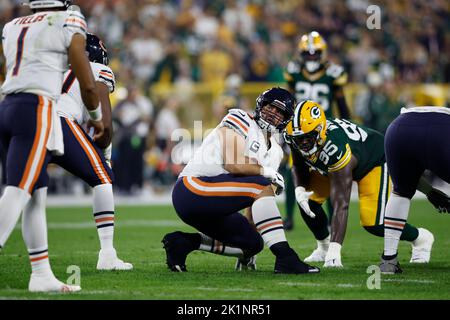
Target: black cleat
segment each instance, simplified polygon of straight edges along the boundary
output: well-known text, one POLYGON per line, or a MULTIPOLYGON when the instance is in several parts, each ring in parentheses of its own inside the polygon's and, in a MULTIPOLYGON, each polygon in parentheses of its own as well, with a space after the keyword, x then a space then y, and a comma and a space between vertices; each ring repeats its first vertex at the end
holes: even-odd
POLYGON ((294 226, 293 219, 291 218, 285 218, 287 219, 283 220, 283 226, 285 231, 289 231, 293 230, 294 226))
POLYGON ((185 263, 188 254, 192 251, 191 247, 192 247, 191 243, 185 238, 182 232, 178 231, 172 233, 166 234, 162 240, 163 246, 166 252, 166 262, 169 269, 174 272, 185 272, 187 271, 185 263))
POLYGON ((379 265, 381 273, 384 274, 396 274, 401 273, 403 272, 397 259, 397 256, 391 259, 386 259, 382 256, 380 265, 379 265))
POLYGON ((249 270, 253 270, 253 271, 257 269, 256 262, 256 255, 253 256, 249 258, 238 258, 237 263, 236 261, 235 269, 236 271, 249 270))
POLYGON ((276 257, 275 265, 274 269, 274 273, 279 274, 297 274, 316 273, 320 273, 320 269, 317 267, 311 266, 301 261, 297 254, 292 250, 292 254, 285 256, 280 257, 276 257))

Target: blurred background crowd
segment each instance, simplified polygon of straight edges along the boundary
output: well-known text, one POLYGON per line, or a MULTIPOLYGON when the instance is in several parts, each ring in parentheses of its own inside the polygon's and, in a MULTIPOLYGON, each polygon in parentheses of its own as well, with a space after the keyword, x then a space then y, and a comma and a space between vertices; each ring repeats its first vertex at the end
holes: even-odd
MULTIPOLYGON (((296 48, 300 36, 313 30, 319 31, 328 43, 328 59, 343 66, 349 74, 349 83, 344 90, 354 119, 383 132, 403 105, 448 105, 450 74, 450 32, 449 5, 447 0, 336 0, 282 0, 278 1, 262 0, 75 0, 74 4, 79 5, 88 23, 89 31, 98 35, 106 45, 117 81, 116 91, 111 95, 115 128, 113 160, 117 183, 116 191, 126 194, 135 194, 147 190, 167 190, 173 182, 181 167, 171 161, 171 152, 176 143, 170 139, 172 132, 178 128, 192 128, 194 120, 203 120, 203 127, 213 127, 222 116, 225 109, 232 106, 252 109, 256 95, 275 84, 286 87, 282 74, 290 59, 296 58, 296 48), (380 29, 368 29, 366 23, 368 17, 367 8, 374 3, 381 8, 380 29)), ((28 8, 21 6, 21 0, 0 0, 0 27, 17 16, 29 13, 28 8)), ((54 190, 74 192, 73 180, 57 168, 53 168, 54 190)), ((3 69, 4 59, 0 54, 0 65, 3 69)))

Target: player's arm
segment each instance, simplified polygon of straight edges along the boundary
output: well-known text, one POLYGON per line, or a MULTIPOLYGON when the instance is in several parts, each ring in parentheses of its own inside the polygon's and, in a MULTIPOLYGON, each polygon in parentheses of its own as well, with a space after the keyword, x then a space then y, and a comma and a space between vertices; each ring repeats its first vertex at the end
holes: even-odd
POLYGON ((334 97, 335 95, 335 100, 339 110, 340 118, 346 119, 350 119, 350 113, 346 100, 344 93, 343 87, 341 86, 335 86, 334 97))
POLYGON ((75 33, 72 37, 68 50, 68 54, 69 62, 73 71, 79 82, 82 99, 84 104, 88 110, 91 117, 88 125, 94 127, 95 131, 94 138, 95 141, 102 137, 104 129, 103 125, 101 108, 99 106, 99 98, 98 91, 88 58, 85 53, 86 40, 83 35, 79 33, 75 33))
POLYGON ((330 187, 330 196, 332 205, 334 209, 334 213, 331 222, 331 236, 329 248, 325 257, 325 267, 342 267, 341 256, 341 248, 345 235, 347 226, 349 202, 350 201, 353 177, 352 171, 357 166, 357 160, 352 154, 350 160, 343 168, 332 172, 329 171, 330 187))
POLYGON ((339 110, 340 118, 346 119, 350 119, 350 112, 345 98, 344 91, 344 87, 348 81, 348 73, 340 66, 335 66, 330 69, 331 73, 334 78, 333 85, 334 99, 336 103, 339 110))
POLYGON ((306 164, 304 160, 302 160, 301 156, 299 156, 297 152, 293 150, 291 150, 292 160, 291 174, 292 174, 294 185, 296 187, 300 186, 306 188, 306 187, 309 183, 310 177, 309 168, 306 164))
POLYGON ((340 170, 333 172, 329 172, 330 188, 330 196, 332 205, 334 209, 334 213, 331 222, 331 242, 336 242, 342 245, 345 236, 347 224, 349 202, 350 202, 351 193, 353 178, 353 170, 357 164, 357 159, 353 156, 351 156, 350 162, 340 170))
POLYGON ((106 149, 111 144, 113 131, 112 128, 112 115, 110 99, 109 95, 110 91, 107 85, 100 81, 96 81, 95 83, 98 90, 102 113, 102 120, 104 128, 104 133, 102 137, 96 140, 96 144, 102 149, 106 149))
POLYGON ((262 171, 262 167, 259 165, 255 159, 245 156, 245 139, 235 131, 227 127, 220 127, 219 132, 220 136, 222 145, 224 169, 232 174, 241 175, 260 175, 262 171))
POLYGON ((269 179, 273 184, 277 186, 277 195, 284 189, 284 181, 281 175, 273 169, 268 167, 261 167, 256 160, 245 155, 245 150, 246 142, 244 137, 234 130, 228 127, 224 126, 218 130, 222 147, 223 165, 224 169, 232 174, 250 176, 257 175, 261 175, 269 179))
POLYGON ((419 181, 417 189, 425 194, 430 202, 440 213, 445 212, 450 213, 450 197, 443 192, 435 188, 422 176, 419 181))

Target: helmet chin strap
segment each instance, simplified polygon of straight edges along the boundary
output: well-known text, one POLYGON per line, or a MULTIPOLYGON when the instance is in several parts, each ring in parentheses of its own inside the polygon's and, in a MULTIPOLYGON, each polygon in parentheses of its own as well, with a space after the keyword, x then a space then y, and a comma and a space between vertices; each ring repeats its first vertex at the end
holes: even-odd
POLYGON ((270 123, 266 121, 261 117, 259 117, 259 119, 257 121, 259 127, 263 130, 265 130, 272 133, 276 131, 277 130, 275 126, 270 124, 270 123))

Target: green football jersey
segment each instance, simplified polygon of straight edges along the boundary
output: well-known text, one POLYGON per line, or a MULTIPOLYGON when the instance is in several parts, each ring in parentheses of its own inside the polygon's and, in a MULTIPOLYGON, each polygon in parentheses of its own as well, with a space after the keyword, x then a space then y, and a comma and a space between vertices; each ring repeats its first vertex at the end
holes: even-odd
POLYGON ((304 72, 299 63, 295 61, 290 61, 284 74, 285 79, 287 82, 291 91, 295 92, 296 101, 311 100, 318 102, 322 107, 327 118, 332 118, 336 116, 332 110, 332 105, 334 98, 334 94, 336 86, 342 86, 346 84, 348 76, 343 67, 332 63, 328 63, 323 70, 314 75, 314 80, 304 72))
POLYGON ((300 157, 312 170, 316 170, 323 175, 340 170, 349 163, 352 155, 359 161, 353 171, 353 180, 359 181, 374 168, 381 165, 385 162, 384 143, 384 136, 380 133, 372 129, 359 125, 347 120, 339 119, 327 119, 327 137, 323 147, 319 152, 308 158, 303 158, 298 151, 293 150, 294 155, 294 164, 298 163, 300 157))

